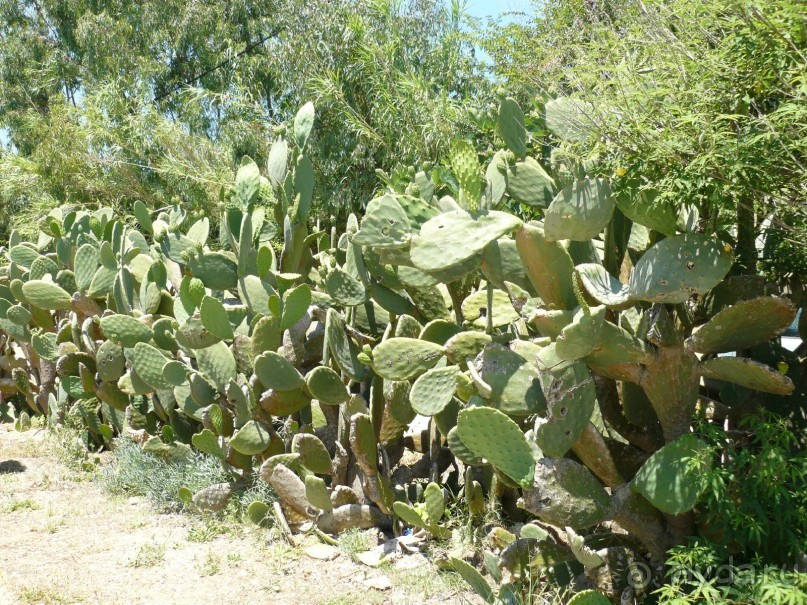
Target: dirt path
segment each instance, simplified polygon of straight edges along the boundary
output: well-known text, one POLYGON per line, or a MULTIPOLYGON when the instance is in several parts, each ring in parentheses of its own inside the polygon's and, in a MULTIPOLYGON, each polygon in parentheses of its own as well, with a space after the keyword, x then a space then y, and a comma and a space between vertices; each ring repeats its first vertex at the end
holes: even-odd
POLYGON ((268 530, 252 527, 237 528, 215 536, 200 526, 200 520, 185 515, 157 514, 145 503, 113 498, 102 492, 97 483, 61 465, 48 450, 42 431, 14 432, 6 425, 0 425, 0 605, 66 604, 109 605, 231 604, 247 605, 282 604, 355 605, 378 604, 456 604, 473 602, 455 580, 448 581, 428 564, 416 566, 409 556, 377 569, 352 562, 345 553, 330 552, 337 557, 327 562, 306 556, 304 548, 293 549, 279 541, 270 541, 268 530))

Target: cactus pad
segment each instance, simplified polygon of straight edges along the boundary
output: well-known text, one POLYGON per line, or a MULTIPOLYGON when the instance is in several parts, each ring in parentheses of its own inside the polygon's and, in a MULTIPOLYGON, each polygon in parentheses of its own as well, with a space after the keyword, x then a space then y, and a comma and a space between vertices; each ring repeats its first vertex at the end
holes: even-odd
POLYGON ((611 518, 610 497, 595 476, 584 466, 567 458, 554 459, 544 458, 536 464, 534 485, 523 492, 523 507, 543 520, 554 525, 563 527, 568 526, 578 529, 592 526, 611 518))
POLYGON ((355 278, 346 272, 339 269, 334 269, 329 274, 326 280, 325 285, 328 293, 337 304, 344 306, 355 306, 364 303, 367 299, 367 291, 361 281, 355 278))
POLYGON ((545 411, 546 402, 541 388, 539 372, 532 359, 528 359, 512 349, 496 343, 492 343, 486 346, 473 364, 482 380, 490 386, 489 404, 507 414, 522 416, 545 411))
POLYGON ((685 302, 694 294, 704 294, 720 282, 731 268, 733 257, 731 253, 725 250, 722 242, 716 238, 696 233, 688 233, 663 239, 646 252, 636 265, 630 279, 629 288, 631 297, 638 300, 672 304, 685 302))
POLYGON ((237 451, 243 454, 250 456, 256 455, 262 453, 269 447, 271 438, 269 431, 256 421, 250 420, 246 424, 236 431, 230 439, 230 446, 237 451))
POLYGON ((22 287, 22 291, 25 298, 29 303, 41 309, 50 310, 61 310, 69 308, 71 303, 71 295, 59 286, 52 282, 44 280, 31 280, 24 283, 22 287))
POLYGON ((221 301, 209 296, 204 296, 201 302, 200 309, 200 318, 204 327, 213 335, 222 340, 231 340, 234 336, 228 313, 221 301))
POLYGON ((535 465, 531 448, 518 425, 506 415, 495 409, 483 407, 476 407, 463 410, 459 413, 457 427, 459 437, 466 446, 478 456, 484 459, 525 488, 532 485, 535 465))
POLYGON ((743 301, 724 309, 711 318, 708 322, 697 330, 689 340, 689 345, 692 350, 706 354, 742 350, 767 341, 783 333, 792 322, 796 312, 794 305, 786 298, 766 297, 743 301))
MULTIPOLYGON (((487 317, 491 312, 487 307, 487 293, 486 289, 481 289, 466 298, 462 304, 462 312, 465 320, 471 322, 478 327, 482 328, 486 327, 487 317)), ((499 327, 506 326, 520 317, 519 313, 515 310, 507 294, 501 290, 495 289, 492 294, 492 327, 499 327)))
POLYGON ((425 416, 432 416, 442 411, 451 401, 457 388, 457 376, 460 369, 456 366, 449 366, 442 368, 432 368, 417 378, 412 387, 409 397, 412 407, 416 412, 425 416))
POLYGON ((496 126, 497 133, 503 140, 508 148, 515 154, 518 159, 522 159, 526 156, 527 150, 526 144, 528 136, 525 127, 525 121, 523 112, 518 104, 513 98, 507 97, 502 100, 499 107, 496 126))
POLYGON ((789 395, 793 393, 795 386, 789 377, 766 365, 747 358, 731 357, 720 357, 704 361, 698 367, 699 374, 705 377, 734 383, 753 390, 780 395, 789 395))
POLYGON ((597 237, 610 221, 615 205, 615 200, 611 193, 610 184, 605 179, 588 178, 579 180, 565 187, 554 199, 545 212, 545 233, 548 241, 570 240, 585 241, 597 237))
POLYGON ((367 372, 366 368, 357 359, 357 348, 346 332, 344 322, 339 313, 333 309, 329 309, 326 318, 326 339, 331 354, 341 370, 351 378, 358 381, 364 380, 367 372))
POLYGON ((340 377, 335 371, 328 367, 324 366, 318 366, 309 372, 305 377, 306 386, 312 397, 327 405, 338 405, 348 400, 349 395, 345 386, 340 377))
POLYGON ((542 384, 547 403, 547 417, 536 422, 535 440, 545 455, 555 458, 563 457, 577 440, 587 425, 594 411, 596 396, 594 381, 587 367, 579 361, 559 372, 541 372, 542 384))
POLYGON ((365 214, 361 222, 361 229, 353 235, 352 241, 357 244, 366 246, 382 248, 389 247, 393 248, 406 246, 409 241, 411 230, 410 222, 406 214, 394 196, 390 194, 372 199, 368 204, 365 214))
POLYGON ((599 304, 619 310, 631 304, 628 286, 623 284, 609 273, 602 265, 593 263, 587 263, 576 266, 574 273, 587 294, 599 304))
POLYGON ((539 296, 547 306, 557 309, 572 309, 577 306, 573 283, 574 263, 566 248, 558 242, 551 242, 546 238, 543 228, 539 225, 531 223, 523 226, 515 235, 516 246, 530 281, 539 296), (547 271, 546 267, 552 267, 552 271, 547 271))
POLYGON ((428 273, 445 270, 462 263, 479 253, 491 242, 506 234, 519 228, 522 222, 514 216, 503 212, 491 211, 474 216, 462 210, 457 210, 438 215, 424 224, 418 237, 413 240, 410 252, 412 263, 419 269, 428 273))
POLYGON ((375 372, 384 379, 393 380, 409 380, 416 377, 435 366, 444 354, 444 347, 435 343, 412 338, 394 337, 380 343, 373 351, 372 365, 375 372))
POLYGON ((199 370, 212 380, 219 392, 225 392, 230 381, 236 378, 237 370, 236 362, 233 354, 229 347, 222 341, 210 347, 196 351, 196 358, 199 370))
POLYGON ((611 605, 611 601, 606 596, 594 590, 589 589, 576 594, 569 600, 568 605, 611 605))
POLYGON ((330 474, 332 467, 332 461, 325 446, 321 440, 314 435, 305 433, 297 433, 292 440, 291 452, 299 455, 299 460, 302 465, 313 473, 320 474, 330 474))
POLYGON ((275 352, 269 351, 262 354, 255 359, 254 367, 256 375, 263 385, 268 388, 280 391, 289 391, 301 388, 305 384, 305 380, 298 370, 283 356, 275 352))
POLYGON ((507 191, 512 198, 519 202, 532 206, 546 208, 550 203, 554 195, 555 187, 554 181, 537 161, 530 157, 526 157, 523 161, 516 162, 513 166, 510 166, 507 172, 507 191))
POLYGON ((582 358, 591 353, 599 341, 605 319, 606 306, 599 306, 590 309, 587 314, 584 309, 578 310, 572 322, 563 328, 555 343, 555 351, 558 357, 563 360, 574 360, 582 358))
POLYGON ((119 314, 104 317, 100 321, 100 328, 109 340, 125 348, 133 348, 136 344, 148 342, 152 337, 152 330, 142 322, 130 316, 119 314))

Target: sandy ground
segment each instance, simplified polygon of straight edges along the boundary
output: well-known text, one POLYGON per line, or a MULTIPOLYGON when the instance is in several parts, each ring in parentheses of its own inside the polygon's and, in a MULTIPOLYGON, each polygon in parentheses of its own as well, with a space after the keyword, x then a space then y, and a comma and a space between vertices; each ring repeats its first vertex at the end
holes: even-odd
POLYGON ((43 431, 14 432, 8 425, 0 425, 0 605, 66 604, 119 605, 293 604, 344 605, 462 604, 479 602, 458 589, 458 582, 447 582, 428 564, 410 569, 400 564, 375 568, 352 562, 343 552, 328 562, 308 557, 304 547, 294 548, 271 538, 268 530, 246 526, 205 539, 201 520, 190 516, 157 513, 144 502, 108 496, 88 475, 70 470, 56 460, 44 442, 43 431))

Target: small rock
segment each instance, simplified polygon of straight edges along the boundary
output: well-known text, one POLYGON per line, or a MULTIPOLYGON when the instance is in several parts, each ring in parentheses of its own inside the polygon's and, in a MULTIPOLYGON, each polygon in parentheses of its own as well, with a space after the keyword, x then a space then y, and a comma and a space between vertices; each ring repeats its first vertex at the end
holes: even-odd
POLYGON ((143 498, 138 496, 133 496, 128 499, 128 504, 134 506, 139 504, 143 502, 143 498))
POLYGON ((428 564, 428 560, 420 553, 399 558, 395 564, 395 568, 405 570, 417 568, 428 564))
POLYGON ((333 546, 325 544, 316 544, 305 548, 303 552, 308 556, 315 559, 328 561, 334 559, 340 555, 341 551, 333 546))
POLYGON ((366 551, 357 554, 356 557, 361 563, 371 567, 377 567, 386 559, 386 553, 382 552, 377 549, 366 551))
POLYGON ((367 579, 363 581, 364 585, 377 590, 384 591, 389 590, 393 587, 388 577, 384 575, 379 576, 375 576, 367 579))

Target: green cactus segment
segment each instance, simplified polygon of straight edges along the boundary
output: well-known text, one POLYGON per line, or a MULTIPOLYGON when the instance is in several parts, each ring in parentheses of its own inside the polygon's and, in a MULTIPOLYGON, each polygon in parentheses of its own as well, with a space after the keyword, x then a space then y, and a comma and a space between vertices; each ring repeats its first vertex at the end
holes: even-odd
POLYGON ((417 413, 426 416, 432 416, 442 411, 451 401, 457 388, 457 376, 460 370, 456 365, 442 368, 434 368, 424 373, 414 382, 409 396, 412 407, 417 413))
POLYGON ((298 110, 294 119, 293 126, 293 135, 298 148, 303 152, 309 139, 313 126, 315 118, 315 108, 312 102, 308 102, 298 110))
POLYGON ((13 305, 9 307, 6 313, 6 318, 13 323, 19 326, 24 326, 31 322, 33 318, 32 312, 23 306, 18 304, 19 305, 13 305))
POLYGON ((538 162, 529 156, 522 161, 517 162, 513 165, 508 167, 507 176, 507 191, 512 198, 519 202, 535 207, 546 208, 551 202, 555 193, 555 184, 553 180, 538 162))
POLYGON ((38 251, 28 245, 18 245, 13 247, 8 251, 8 256, 11 261, 20 267, 26 269, 30 269, 34 261, 41 257, 38 251))
POLYGON ((369 202, 364 216, 361 222, 361 229, 352 236, 353 243, 365 246, 380 248, 400 248, 408 245, 411 233, 411 225, 406 213, 393 195, 388 194, 375 198, 369 202))
POLYGON ((586 241, 597 237, 608 224, 614 211, 615 201, 608 181, 603 179, 588 178, 579 180, 565 187, 554 199, 545 212, 545 233, 548 241, 570 240, 579 241, 586 241))
POLYGON ((238 282, 238 292, 242 302, 246 304, 250 311, 255 314, 272 315, 272 310, 270 302, 273 298, 277 298, 277 294, 273 287, 255 275, 246 275, 238 282))
POLYGON ((254 364, 255 373, 258 379, 267 388, 279 391, 290 391, 298 389, 305 385, 305 380, 298 370, 283 356, 275 352, 267 351, 256 358, 254 364))
POLYGON ((292 453, 299 454, 299 459, 302 465, 313 473, 320 474, 330 474, 332 469, 332 461, 325 446, 319 438, 314 435, 305 433, 298 433, 293 437, 291 448, 292 453))
POLYGON ((280 325, 281 330, 285 330, 291 327, 306 315, 312 300, 312 296, 310 287, 304 283, 294 288, 285 292, 283 298, 283 307, 280 325))
POLYGON ((340 377, 335 371, 328 367, 324 366, 318 366, 309 372, 305 377, 306 387, 313 398, 326 405, 338 405, 348 400, 349 394, 345 385, 340 377))
POLYGON ((630 305, 630 295, 628 286, 623 284, 609 273, 602 265, 593 263, 587 263, 576 266, 574 273, 587 294, 599 304, 619 310, 625 308, 630 305))
POLYGON ((253 501, 247 508, 247 516, 253 524, 260 526, 268 525, 271 514, 271 507, 264 502, 260 501, 253 501))
POLYGON ((598 344, 592 352, 584 359, 589 365, 602 367, 616 364, 637 363, 650 363, 655 357, 653 350, 646 342, 635 337, 626 330, 606 320, 603 324, 598 344))
POLYGON ((270 389, 261 396, 260 404, 263 410, 274 416, 288 416, 296 413, 311 404, 311 399, 302 389, 298 389, 289 391, 278 391, 270 389))
POLYGON ((435 525, 440 522, 445 512, 445 501, 442 488, 434 482, 430 482, 424 491, 424 510, 426 522, 430 525, 435 525))
POLYGON ((482 251, 487 245, 506 234, 514 231, 522 225, 520 219, 507 213, 494 211, 472 215, 462 210, 457 210, 438 215, 424 224, 418 237, 413 240, 410 251, 411 260, 415 267, 428 273, 442 271, 461 264, 482 251))
POLYGON ((333 506, 331 502, 325 482, 320 478, 311 474, 305 476, 305 488, 306 498, 312 506, 327 513, 333 512, 333 506))
POLYGON ((22 286, 22 291, 25 298, 32 305, 45 310, 61 310, 69 308, 71 304, 71 295, 59 286, 52 282, 43 280, 31 280, 26 282, 22 286))
POLYGON ((506 290, 506 282, 514 284, 531 293, 532 287, 520 257, 514 240, 503 238, 488 245, 483 251, 481 259, 481 269, 485 278, 491 282, 497 289, 506 290))
POLYGON ((457 179, 459 186, 459 197, 460 205, 474 213, 478 208, 481 191, 480 167, 475 147, 468 141, 460 140, 453 143, 451 155, 451 164, 452 170, 457 179))
POLYGON ((589 527, 604 522, 611 517, 611 506, 610 497, 596 477, 584 466, 567 458, 554 459, 544 458, 536 464, 534 485, 523 492, 523 507, 546 522, 561 527, 569 526, 578 529, 589 527))
POLYGON ((211 379, 220 393, 226 392, 228 383, 237 377, 237 367, 235 358, 229 347, 223 341, 209 347, 196 351, 196 358, 199 370, 211 379))
POLYGON ((47 257, 39 257, 31 264, 29 279, 36 280, 42 279, 47 275, 54 279, 59 271, 59 267, 54 261, 47 257))
POLYGON ((200 433, 193 435, 191 442, 199 451, 223 460, 225 455, 219 443, 218 439, 214 433, 208 429, 203 429, 200 433))
POLYGON ((732 357, 719 357, 702 362, 698 367, 699 374, 704 377, 735 383, 741 386, 758 391, 780 395, 791 395, 796 388, 790 378, 766 365, 746 358, 732 357))
POLYGON ((555 352, 561 360, 574 360, 582 358, 591 353, 600 339, 605 320, 606 306, 599 306, 590 309, 588 313, 583 309, 578 310, 572 322, 563 328, 555 343, 555 352))
POLYGON ((231 447, 240 453, 249 456, 257 455, 267 450, 270 444, 271 438, 270 432, 259 423, 251 419, 243 426, 234 433, 229 442, 231 447))
MULTIPOLYGON (((31 342, 34 350, 39 357, 48 361, 55 362, 59 356, 57 340, 56 335, 50 332, 42 332, 32 335, 31 342)), ((99 352, 96 356, 96 359, 100 353, 100 347, 99 352)), ((110 341, 105 341, 105 344, 110 341)))
POLYGON ((524 114, 517 102, 513 98, 507 97, 501 101, 498 113, 496 127, 497 134, 502 138, 508 148, 515 154, 518 159, 522 159, 526 156, 527 150, 526 144, 528 137, 525 127, 524 114))
POLYGON ((188 264, 193 275, 202 281, 205 287, 222 291, 236 288, 238 281, 238 265, 232 253, 218 252, 204 252, 197 255, 191 255, 188 264))
POLYGON ((516 482, 526 488, 532 485, 535 466, 531 448, 519 426, 505 414, 493 408, 476 407, 463 410, 458 415, 457 429, 459 437, 466 446, 478 456, 486 460, 516 482))
POLYGON ((542 384, 547 403, 547 414, 545 419, 541 418, 536 422, 535 439, 542 452, 549 457, 558 458, 563 457, 576 442, 587 425, 594 411, 596 400, 596 393, 593 378, 585 364, 578 362, 561 371, 541 373, 542 384))
POLYGON ((566 533, 569 545, 576 559, 587 569, 594 569, 604 564, 605 561, 597 552, 586 546, 584 538, 576 533, 571 527, 566 527, 566 533))
POLYGON ((743 301, 722 310, 697 330, 689 340, 690 348, 699 353, 709 354, 730 351, 742 350, 767 341, 783 333, 795 318, 796 308, 789 300, 782 298, 766 297, 743 301))
POLYGON ((622 187, 616 197, 617 206, 626 217, 634 222, 668 236, 675 236, 677 229, 677 216, 674 207, 667 203, 656 203, 658 192, 652 189, 641 190, 637 187, 622 187))
POLYGON ((330 308, 327 313, 325 330, 327 345, 334 360, 342 371, 355 381, 363 381, 367 374, 367 369, 359 362, 357 357, 358 351, 356 346, 346 333, 344 321, 338 312, 330 308))
POLYGON ((367 414, 358 413, 351 416, 350 423, 350 445, 359 466, 364 474, 370 477, 376 476, 378 472, 378 465, 377 442, 372 422, 370 418, 367 414))
POLYGON ((472 566, 466 562, 460 559, 451 557, 449 564, 454 571, 461 576, 464 581, 482 598, 485 603, 492 603, 496 602, 496 598, 492 589, 483 576, 472 566))
POLYGON ((695 233, 688 233, 662 240, 645 253, 634 268, 629 285, 630 294, 633 299, 653 302, 674 304, 685 302, 694 294, 704 294, 720 282, 728 272, 733 262, 733 255, 724 249, 724 244, 718 239, 695 233))
POLYGON ((419 333, 418 338, 441 345, 445 345, 449 339, 461 332, 461 328, 454 322, 442 319, 435 319, 426 324, 419 333))
POLYGON ((611 601, 605 596, 595 590, 588 589, 576 594, 569 600, 568 605, 611 605, 611 601))
POLYGON ((397 195, 396 199, 408 218, 410 224, 414 230, 418 230, 429 220, 441 213, 433 206, 420 197, 415 197, 408 195, 397 195))
POLYGON ((523 226, 515 235, 516 245, 530 281, 538 294, 547 306, 557 309, 574 309, 577 305, 573 283, 574 264, 567 250, 560 243, 548 241, 541 226, 531 223, 523 226))
POLYGON ((474 363, 476 370, 483 381, 491 388, 488 404, 507 414, 517 416, 524 416, 543 412, 547 406, 541 387, 539 372, 533 360, 526 358, 512 349, 499 344, 494 343, 487 346, 474 363))
POLYGON ((576 312, 572 310, 548 310, 540 308, 529 314, 528 322, 542 337, 555 339, 559 336, 565 326, 569 325, 573 320, 576 312))
POLYGON ((103 381, 116 381, 122 376, 125 371, 125 359, 122 347, 111 340, 106 340, 101 344, 96 353, 96 364, 99 379, 103 381))
MULTIPOLYGON (((462 312, 465 319, 481 329, 486 326, 487 316, 492 312, 487 307, 487 292, 484 288, 468 296, 462 303, 462 312)), ((492 323, 493 327, 500 327, 508 325, 520 317, 519 313, 514 309, 508 295, 501 290, 493 290, 492 323)))
POLYGON ((401 337, 393 337, 379 344, 373 351, 372 366, 375 373, 385 379, 398 381, 413 379, 436 365, 439 360, 444 356, 444 347, 438 344, 418 339, 401 337))
POLYGON ((103 317, 100 321, 100 327, 105 336, 114 343, 125 348, 133 348, 136 344, 148 342, 152 339, 152 330, 142 322, 130 316, 118 314, 103 317))
POLYGON ((97 250, 92 244, 83 244, 76 252, 74 262, 74 272, 76 280, 76 284, 79 291, 86 292, 97 270, 99 263, 99 255, 97 250))
POLYGON ((177 329, 175 337, 179 345, 191 349, 203 349, 220 342, 220 339, 211 333, 205 328, 200 319, 191 317, 177 329))
POLYGON ((137 374, 146 384, 155 389, 170 389, 173 385, 164 378, 163 373, 163 368, 168 360, 164 354, 158 349, 148 344, 140 342, 135 345, 134 349, 130 349, 126 351, 126 356, 128 360, 137 374))
POLYGON ((693 434, 687 434, 666 445, 652 455, 644 464, 631 482, 631 491, 640 494, 662 512, 673 515, 677 515, 693 509, 703 489, 703 473, 696 460, 707 463, 703 456, 708 450, 708 446, 693 434))
POLYGON ((326 280, 325 284, 327 292, 336 303, 343 306, 356 306, 364 303, 368 297, 366 288, 363 283, 346 272, 339 269, 334 269, 329 274, 326 280))
POLYGON ((399 501, 393 502, 393 510, 397 516, 410 526, 417 527, 423 529, 427 529, 427 524, 418 511, 412 506, 407 503, 399 501))
POLYGON ((228 313, 221 301, 209 296, 204 296, 201 303, 200 310, 200 318, 205 328, 213 335, 222 340, 231 340, 234 336, 228 313))
POLYGON ((467 331, 456 334, 446 341, 445 346, 445 350, 449 361, 454 364, 464 364, 469 359, 475 358, 492 340, 490 336, 482 332, 467 331))
POLYGON ((572 142, 584 142, 588 140, 596 128, 596 124, 593 119, 594 109, 590 103, 566 97, 560 97, 546 102, 545 111, 546 127, 559 139, 572 142))
POLYGON ((449 430, 446 436, 446 442, 453 455, 464 464, 470 466, 485 466, 488 464, 484 458, 478 456, 467 447, 460 437, 456 426, 449 430))
POLYGON ((179 361, 173 360, 167 362, 163 367, 162 373, 165 380, 175 387, 181 386, 187 382, 188 376, 191 370, 187 365, 179 361))

